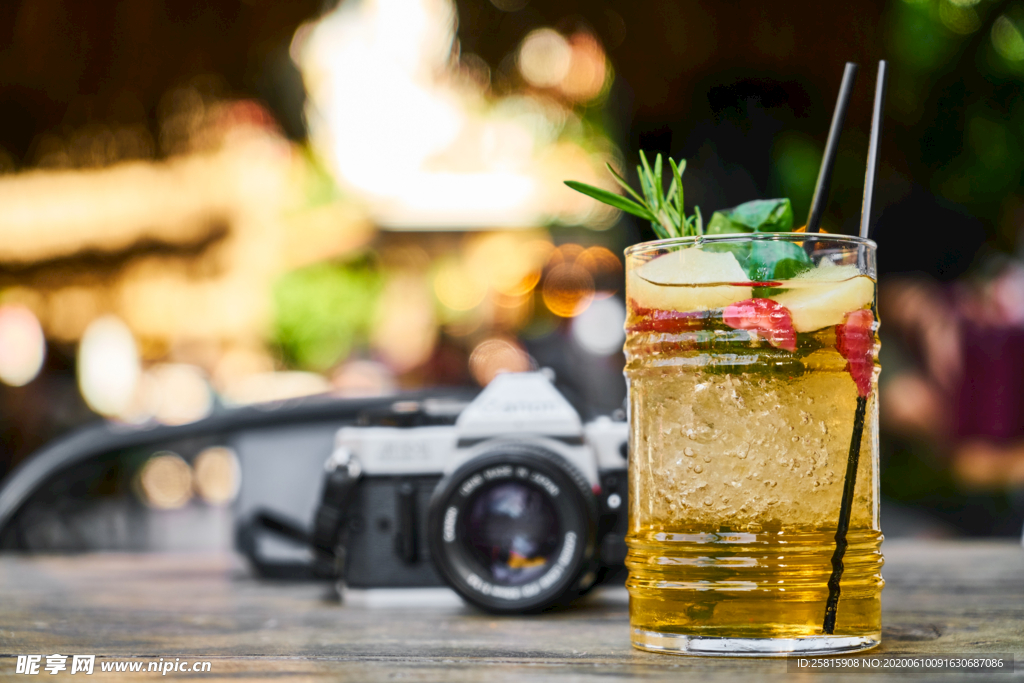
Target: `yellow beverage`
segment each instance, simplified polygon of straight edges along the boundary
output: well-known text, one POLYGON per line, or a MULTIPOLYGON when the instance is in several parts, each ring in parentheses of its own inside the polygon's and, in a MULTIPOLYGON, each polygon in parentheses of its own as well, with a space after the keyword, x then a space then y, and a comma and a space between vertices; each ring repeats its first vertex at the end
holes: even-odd
POLYGON ((631 435, 628 557, 631 624, 634 644, 644 649, 697 654, 762 655, 850 652, 874 646, 880 641, 882 580, 877 491, 877 326, 874 315, 873 244, 869 259, 856 239, 820 252, 814 269, 764 287, 748 282, 720 252, 706 258, 690 239, 674 250, 635 248, 628 252, 626 374, 629 382, 631 435), (848 545, 836 558, 837 531, 855 431, 860 437, 846 503, 848 528, 840 536, 848 545), (831 592, 834 611, 832 624, 825 617, 831 592))

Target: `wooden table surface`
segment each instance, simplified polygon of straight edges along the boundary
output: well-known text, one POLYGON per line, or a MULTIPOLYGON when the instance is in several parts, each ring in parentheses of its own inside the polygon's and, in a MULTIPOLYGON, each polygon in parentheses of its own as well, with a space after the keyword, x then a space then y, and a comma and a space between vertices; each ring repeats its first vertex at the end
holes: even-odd
MULTIPOLYGON (((234 556, 96 554, 58 557, 0 555, 0 680, 33 680, 14 675, 16 654, 96 654, 94 680, 153 680, 154 674, 101 674, 101 660, 211 660, 210 674, 168 673, 170 678, 190 676, 208 681, 278 676, 304 680, 516 681, 525 680, 737 680, 806 679, 813 674, 788 673, 785 660, 678 657, 640 652, 629 646, 627 600, 624 588, 604 588, 573 609, 534 617, 495 617, 466 608, 446 592, 399 593, 395 591, 355 593, 342 605, 323 584, 274 583, 254 580, 234 556)), ((873 652, 882 655, 921 653, 1013 653, 1018 661, 1016 673, 987 675, 985 680, 1024 680, 1024 548, 1012 543, 895 541, 886 543, 883 644, 873 652)), ((906 674, 846 675, 854 681, 895 680, 906 674)), ((968 680, 964 674, 932 674, 945 680, 968 680)))

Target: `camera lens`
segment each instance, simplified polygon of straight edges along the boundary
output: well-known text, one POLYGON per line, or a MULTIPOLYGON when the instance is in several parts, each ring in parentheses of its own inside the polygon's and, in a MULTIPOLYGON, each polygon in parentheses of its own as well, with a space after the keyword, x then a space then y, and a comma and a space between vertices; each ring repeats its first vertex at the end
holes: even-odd
POLYGON ((586 480, 563 458, 533 443, 507 442, 479 454, 443 480, 436 489, 429 509, 428 540, 433 563, 449 585, 468 601, 491 612, 518 613, 537 611, 570 601, 590 586, 587 577, 594 562, 597 519, 597 504, 586 480))
POLYGON ((521 585, 540 577, 552 563, 561 538, 561 531, 556 512, 544 492, 532 485, 514 482, 492 485, 482 490, 468 505, 468 511, 465 517, 464 538, 477 560, 497 580, 510 585, 521 585))

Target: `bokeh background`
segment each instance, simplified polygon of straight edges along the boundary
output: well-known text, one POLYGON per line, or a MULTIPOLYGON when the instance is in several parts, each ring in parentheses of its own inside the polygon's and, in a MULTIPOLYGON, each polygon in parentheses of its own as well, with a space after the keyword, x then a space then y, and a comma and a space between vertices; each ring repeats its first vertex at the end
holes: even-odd
MULTIPOLYGON (((190 423, 236 406, 312 395, 377 396, 430 387, 480 387, 500 371, 552 367, 562 388, 589 416, 611 412, 622 405, 622 248, 653 236, 649 227, 564 188, 567 178, 611 187, 605 162, 630 172, 641 149, 688 159, 685 196, 705 213, 755 198, 789 196, 799 217, 807 213, 844 61, 862 65, 839 154, 824 230, 854 234, 859 220, 875 63, 887 58, 891 72, 875 208, 881 274, 884 527, 888 536, 1019 535, 1024 521, 1024 58, 1024 4, 1018 0, 889 0, 848 4, 549 0, 297 0, 102 0, 84 5, 63 0, 16 0, 0 7, 0 477, 48 441, 99 418, 135 425, 190 423)), ((161 452, 137 458, 133 493, 147 510, 217 507, 230 503, 230 453, 207 449, 194 458, 161 452)))

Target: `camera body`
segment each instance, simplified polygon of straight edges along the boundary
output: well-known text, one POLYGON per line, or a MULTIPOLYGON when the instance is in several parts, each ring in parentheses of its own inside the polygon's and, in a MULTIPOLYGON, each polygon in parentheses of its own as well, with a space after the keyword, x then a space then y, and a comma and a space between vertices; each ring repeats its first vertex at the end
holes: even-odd
POLYGON ((628 426, 605 416, 586 424, 543 372, 499 374, 469 405, 435 400, 395 403, 390 409, 364 414, 359 425, 342 427, 336 434, 335 448, 326 465, 327 474, 315 532, 338 560, 335 572, 352 588, 450 586, 466 600, 492 612, 527 613, 566 603, 590 588, 609 569, 622 566, 625 556, 628 426), (331 484, 339 475, 346 485, 340 488, 331 484))

